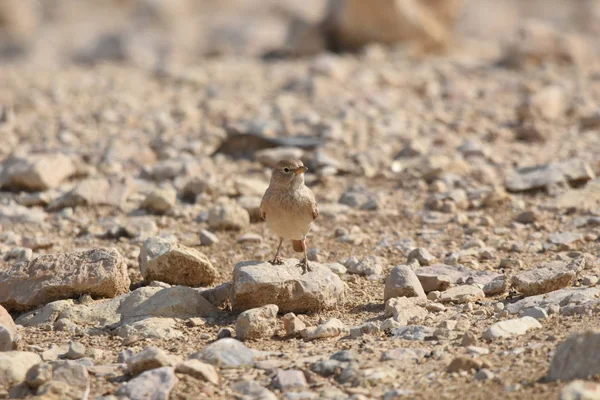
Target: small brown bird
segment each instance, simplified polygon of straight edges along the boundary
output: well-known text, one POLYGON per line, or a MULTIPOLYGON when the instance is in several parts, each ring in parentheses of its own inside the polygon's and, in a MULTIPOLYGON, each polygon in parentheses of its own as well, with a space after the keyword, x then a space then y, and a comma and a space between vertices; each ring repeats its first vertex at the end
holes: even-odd
POLYGON ((292 241, 293 249, 297 252, 304 252, 304 258, 300 264, 305 272, 311 270, 307 257, 306 236, 310 229, 313 222, 319 214, 314 195, 310 189, 305 185, 304 173, 308 170, 300 160, 282 160, 277 163, 273 170, 269 186, 264 195, 260 207, 261 216, 266 222, 268 227, 281 238, 274 258, 271 264, 282 264, 279 254, 283 240, 288 239, 292 241))

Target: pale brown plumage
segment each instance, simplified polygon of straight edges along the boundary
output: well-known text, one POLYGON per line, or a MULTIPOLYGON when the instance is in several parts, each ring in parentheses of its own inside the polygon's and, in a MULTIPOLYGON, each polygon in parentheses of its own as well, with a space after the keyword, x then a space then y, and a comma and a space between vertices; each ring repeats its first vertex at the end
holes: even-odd
POLYGON ((306 236, 310 229, 313 221, 319 216, 318 208, 313 193, 304 183, 304 173, 308 170, 300 160, 282 160, 274 166, 270 184, 263 197, 260 208, 261 217, 267 222, 267 226, 281 238, 272 264, 280 264, 279 252, 284 239, 290 239, 295 251, 304 253, 304 258, 301 264, 304 270, 310 270, 307 259, 306 236))

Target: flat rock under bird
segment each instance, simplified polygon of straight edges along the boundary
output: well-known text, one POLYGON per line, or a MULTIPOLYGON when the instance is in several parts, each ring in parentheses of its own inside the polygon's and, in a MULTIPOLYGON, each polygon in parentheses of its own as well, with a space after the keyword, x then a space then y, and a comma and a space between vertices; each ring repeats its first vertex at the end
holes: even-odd
POLYGON ((310 189, 305 185, 304 173, 308 170, 300 160, 281 160, 274 166, 269 186, 263 197, 260 208, 261 216, 266 222, 268 227, 281 238, 272 264, 281 264, 279 254, 283 240, 287 239, 291 240, 295 252, 304 252, 304 258, 300 264, 305 272, 310 270, 307 257, 306 236, 310 230, 312 224, 319 214, 314 195, 310 189))

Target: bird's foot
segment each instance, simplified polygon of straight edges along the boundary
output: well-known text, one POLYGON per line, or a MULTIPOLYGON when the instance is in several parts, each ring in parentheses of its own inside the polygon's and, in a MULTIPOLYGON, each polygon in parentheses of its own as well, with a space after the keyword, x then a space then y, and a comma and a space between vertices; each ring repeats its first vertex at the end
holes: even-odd
POLYGON ((304 274, 312 271, 312 269, 309 264, 307 259, 305 258, 298 264, 302 269, 304 274))
POLYGON ((282 259, 278 256, 277 256, 272 260, 269 262, 273 265, 282 265, 283 263, 282 259))

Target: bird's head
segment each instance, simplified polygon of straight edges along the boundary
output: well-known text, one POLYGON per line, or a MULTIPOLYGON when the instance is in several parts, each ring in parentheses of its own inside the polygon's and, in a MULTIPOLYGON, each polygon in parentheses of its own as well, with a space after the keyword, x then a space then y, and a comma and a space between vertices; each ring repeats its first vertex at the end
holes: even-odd
POLYGON ((283 187, 289 186, 290 187, 297 187, 304 184, 304 173, 309 169, 303 165, 302 160, 293 159, 289 160, 282 160, 277 163, 273 169, 271 179, 271 183, 278 186, 283 187))

